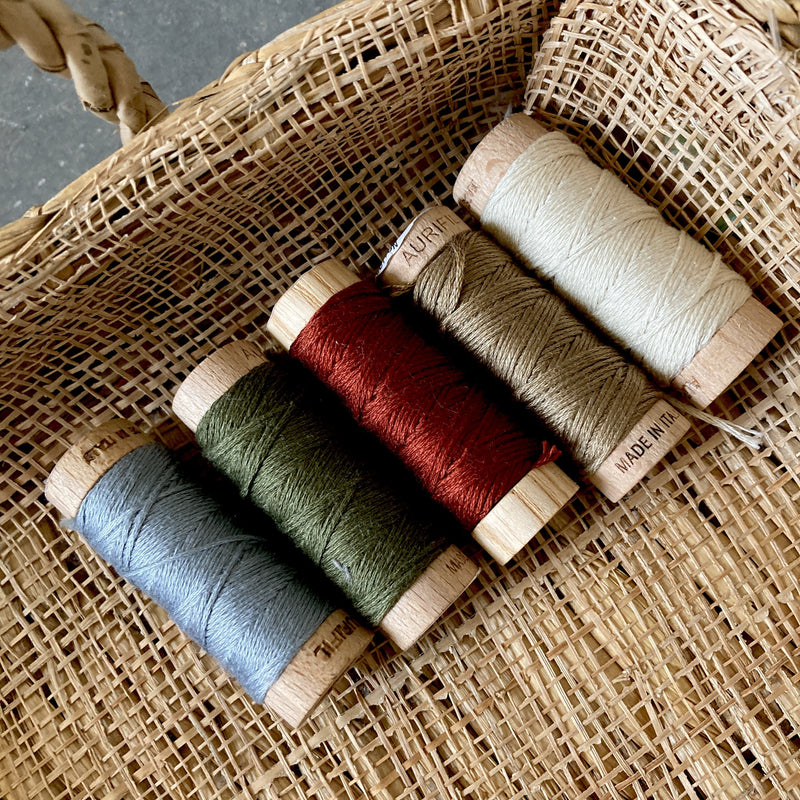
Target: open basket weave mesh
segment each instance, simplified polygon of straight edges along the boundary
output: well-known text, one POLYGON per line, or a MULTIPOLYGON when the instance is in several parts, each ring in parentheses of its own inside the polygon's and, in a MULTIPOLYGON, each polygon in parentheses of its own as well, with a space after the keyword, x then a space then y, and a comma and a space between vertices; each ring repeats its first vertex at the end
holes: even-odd
POLYGON ((0 266, 2 445, 0 571, 0 798, 41 798, 481 798, 800 798, 800 381, 798 319, 800 69, 755 21, 725 2, 657 0, 569 2, 556 14, 534 2, 414 0, 400 4, 359 0, 336 8, 236 63, 223 77, 35 213, 10 228, 0 266), (525 103, 562 128, 678 224, 720 250, 787 326, 714 408, 763 431, 768 444, 757 453, 710 429, 699 428, 621 504, 609 504, 588 487, 507 570, 481 559, 481 578, 419 646, 402 655, 380 641, 339 683, 306 725, 293 732, 250 701, 155 605, 120 579, 75 535, 61 529, 41 490, 53 462, 84 427, 119 414, 139 422, 168 444, 192 451, 188 433, 169 415, 173 390, 201 358, 236 335, 269 345, 263 329, 275 297, 316 260, 340 253, 370 271, 398 232, 425 204, 448 199, 458 166, 509 105, 525 103))

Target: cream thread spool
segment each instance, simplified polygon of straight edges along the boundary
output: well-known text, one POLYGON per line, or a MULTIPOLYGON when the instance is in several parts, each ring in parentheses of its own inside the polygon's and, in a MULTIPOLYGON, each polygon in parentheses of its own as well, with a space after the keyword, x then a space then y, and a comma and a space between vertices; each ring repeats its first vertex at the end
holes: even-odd
MULTIPOLYGON (((398 648, 405 650, 415 644, 469 586, 478 574, 478 566, 456 546, 450 545, 434 559, 430 565, 405 592, 379 623, 379 628, 398 648)), ((233 341, 217 350, 201 362, 178 388, 173 401, 173 411, 194 434, 202 419, 217 399, 224 395, 238 380, 266 361, 255 344, 244 341, 233 341)))
MULTIPOLYGON (((553 462, 529 471, 490 511, 472 531, 472 536, 494 559, 504 564, 514 557, 569 500, 579 487, 553 462)), ((330 259, 313 268, 298 279, 275 304, 266 328, 286 350, 290 349, 294 341, 318 310, 329 300, 343 290, 359 281, 358 277, 337 259, 330 259)))
MULTIPOLYGON (((696 406, 703 408, 712 403, 755 358, 782 327, 782 321, 751 295, 728 319, 677 374, 670 378, 672 386, 683 393, 696 406)), ((481 218, 490 198, 512 165, 547 130, 523 113, 510 116, 488 133, 468 158, 458 175, 454 188, 454 199, 470 211, 477 219, 481 218)), ((535 270, 538 266, 532 263, 531 268, 535 270)), ((577 298, 569 298, 574 302, 579 302, 577 298)))
MULTIPOLYGON (((588 478, 612 501, 617 501, 640 481, 683 437, 690 428, 690 423, 665 400, 658 400, 588 478), (638 457, 632 461, 627 456, 631 452, 638 457)), ((412 286, 419 275, 453 237, 470 229, 454 212, 444 207, 437 206, 425 210, 408 226, 388 253, 380 273, 380 279, 389 286, 412 286)))
MULTIPOLYGON (((267 692, 263 703, 292 726, 300 726, 334 684, 365 650, 373 636, 346 611, 340 609, 332 613, 302 646, 267 692)), ((46 481, 45 492, 47 499, 67 518, 75 518, 84 499, 100 478, 125 456, 137 449, 154 441, 150 436, 141 432, 129 421, 114 419, 95 428, 72 445, 58 461, 46 481)))

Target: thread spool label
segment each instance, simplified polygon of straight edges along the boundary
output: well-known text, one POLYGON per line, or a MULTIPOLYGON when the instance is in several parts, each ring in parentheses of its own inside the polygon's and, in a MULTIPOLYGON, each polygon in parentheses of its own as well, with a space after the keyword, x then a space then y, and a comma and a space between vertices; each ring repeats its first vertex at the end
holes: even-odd
POLYGON ((81 456, 86 464, 91 464, 102 455, 115 445, 137 434, 135 430, 127 427, 123 427, 111 433, 105 434, 99 440, 87 443, 89 446, 82 450, 81 456))
POLYGON ((463 569, 469 562, 469 560, 462 550, 458 550, 450 555, 445 564, 447 570, 454 575, 459 575, 463 569))
POLYGON ((396 241, 385 257, 378 271, 378 277, 386 270, 390 262, 397 257, 400 270, 423 258, 423 264, 427 264, 455 234, 469 229, 466 225, 455 213, 444 207, 434 207, 425 210, 415 217, 396 241))
POLYGON ((114 419, 97 427, 68 449, 55 465, 45 485, 45 493, 49 501, 54 504, 66 518, 71 519, 77 515, 82 501, 101 476, 122 457, 138 447, 153 442, 152 438, 141 432, 130 422, 120 419, 114 419))
POLYGON ((314 647, 312 652, 315 657, 320 659, 329 660, 349 638, 352 634, 361 628, 360 624, 350 616, 348 614, 342 621, 337 623, 314 647))
POLYGON ((598 470, 588 477, 611 501, 617 501, 630 489, 677 444, 690 427, 688 420, 677 412, 670 404, 663 400, 658 400, 629 434, 606 459, 598 470))
POLYGON ((671 410, 666 410, 648 424, 644 432, 632 441, 626 442, 627 448, 620 459, 615 460, 614 464, 618 472, 625 474, 659 442, 675 425, 682 418, 675 412, 671 410))
POLYGON ((459 204, 467 208, 472 212, 472 204, 476 196, 482 188, 481 182, 476 177, 471 177, 466 183, 459 187, 461 191, 461 195, 458 199, 459 204))

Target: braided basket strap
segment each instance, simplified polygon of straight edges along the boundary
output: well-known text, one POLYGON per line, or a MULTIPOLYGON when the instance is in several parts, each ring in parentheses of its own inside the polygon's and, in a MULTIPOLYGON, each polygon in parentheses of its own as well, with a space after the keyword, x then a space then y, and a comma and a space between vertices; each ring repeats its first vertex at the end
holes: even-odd
POLYGON ((792 49, 800 48, 800 2, 796 0, 736 0, 736 4, 753 17, 767 26, 772 37, 773 43, 777 48, 783 46, 792 49))
POLYGON ((17 44, 40 69, 73 80, 78 95, 84 107, 103 119, 119 125, 123 144, 128 141, 147 124, 165 111, 165 107, 149 84, 141 79, 133 63, 116 40, 97 23, 72 11, 62 0, 0 0, 0 50, 17 44))

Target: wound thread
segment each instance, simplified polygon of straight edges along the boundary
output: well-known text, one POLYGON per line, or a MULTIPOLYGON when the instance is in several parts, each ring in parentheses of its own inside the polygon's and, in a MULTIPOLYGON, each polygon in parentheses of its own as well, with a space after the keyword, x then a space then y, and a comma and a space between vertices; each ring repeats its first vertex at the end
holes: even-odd
POLYGON ((553 461, 560 453, 552 444, 532 438, 488 400, 444 354, 425 340, 393 309, 391 301, 369 281, 362 281, 346 288, 327 300, 293 342, 290 352, 342 398, 358 423, 376 435, 411 469, 432 497, 447 508, 469 530, 474 529, 505 494, 532 469, 553 461))
POLYGON ((244 376, 212 405, 197 427, 196 436, 205 456, 234 482, 243 496, 268 513, 280 528, 349 598, 357 612, 374 627, 444 548, 446 542, 426 516, 427 506, 415 511, 412 499, 380 478, 374 465, 360 455, 351 420, 335 410, 336 398, 320 395, 321 388, 301 366, 279 355, 244 376))
POLYGON ((575 460, 589 472, 594 472, 661 396, 638 368, 624 360, 612 347, 602 344, 590 330, 572 315, 563 301, 518 267, 507 253, 482 232, 465 231, 454 236, 420 274, 414 286, 414 301, 437 320, 442 328, 462 344, 513 390, 514 394, 559 436, 575 460))
POLYGON ((238 527, 215 501, 184 476, 168 451, 158 444, 148 444, 125 455, 103 475, 85 497, 72 526, 119 573, 164 608, 181 630, 210 654, 237 679, 253 699, 260 703, 299 649, 336 608, 305 584, 295 570, 269 551, 263 537, 238 527))
POLYGON ((744 279, 724 264, 720 255, 703 247, 685 232, 668 225, 656 210, 627 188, 614 174, 593 164, 582 150, 558 130, 539 136, 512 164, 494 190, 481 215, 481 225, 505 247, 517 254, 526 267, 551 281, 556 289, 632 354, 663 383, 671 381, 751 294, 744 279))

